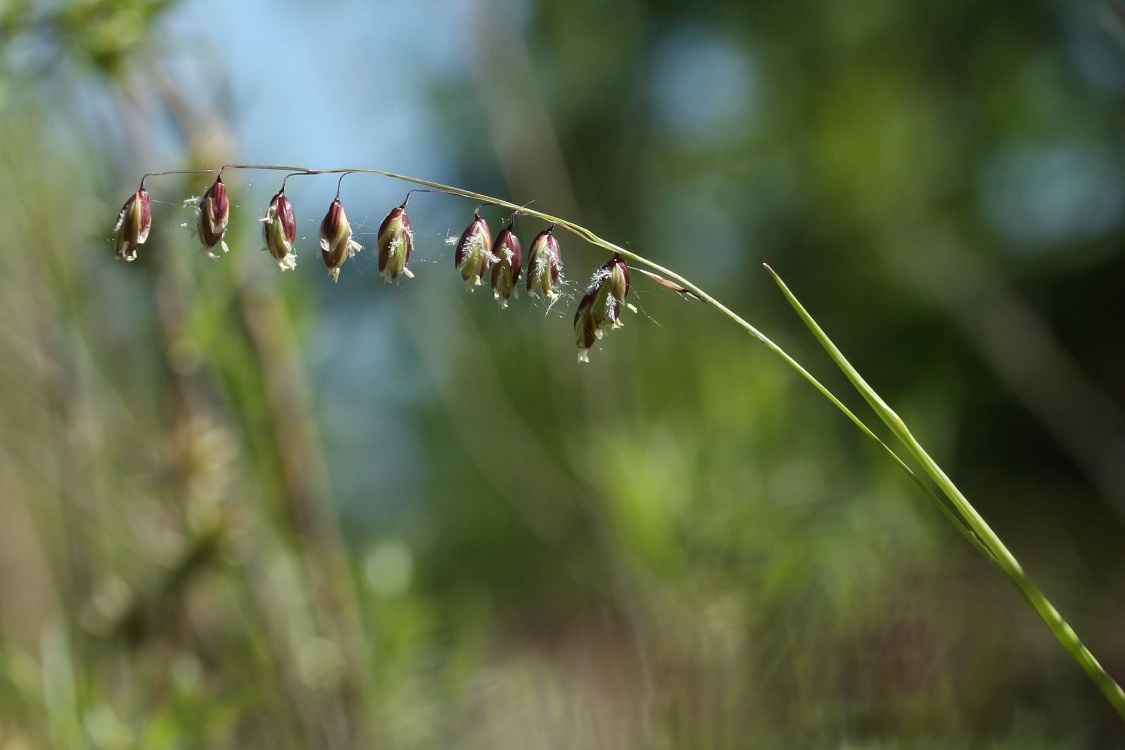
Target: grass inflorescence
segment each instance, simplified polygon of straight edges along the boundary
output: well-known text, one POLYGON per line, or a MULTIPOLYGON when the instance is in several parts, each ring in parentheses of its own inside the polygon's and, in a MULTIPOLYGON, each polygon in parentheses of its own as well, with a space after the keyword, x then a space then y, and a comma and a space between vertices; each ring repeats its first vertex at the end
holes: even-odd
MULTIPOLYGON (((230 209, 222 172, 240 170, 280 171, 288 173, 262 220, 265 245, 284 272, 297 265, 293 248, 296 232, 293 208, 284 194, 286 180, 296 176, 339 175, 336 194, 320 226, 320 252, 330 276, 336 280, 344 263, 364 248, 355 239, 339 193, 347 175, 376 175, 416 185, 380 224, 377 237, 380 273, 387 282, 414 275, 407 266, 413 249, 413 231, 405 209, 414 192, 440 193, 467 199, 478 205, 470 222, 455 245, 454 264, 470 292, 489 278, 495 299, 506 308, 522 274, 527 292, 555 303, 562 276, 562 250, 555 231, 564 231, 613 256, 595 271, 573 319, 579 361, 586 361, 589 348, 609 330, 619 327, 630 286, 630 267, 661 288, 713 307, 790 366, 883 451, 933 501, 957 530, 988 560, 1006 576, 1124 720, 1125 694, 1023 569, 1019 562, 941 467, 929 455, 904 422, 867 383, 773 270, 766 268, 804 323, 914 462, 909 464, 800 363, 739 315, 681 275, 602 238, 583 226, 529 207, 449 185, 378 170, 348 168, 314 169, 293 166, 234 164, 217 169, 215 182, 201 198, 190 201, 197 214, 197 230, 203 247, 212 258, 216 247, 228 251, 224 238, 230 209), (523 249, 513 230, 516 215, 538 219, 549 225, 535 236, 523 265, 523 249), (494 239, 478 208, 486 204, 509 210, 513 218, 494 239)), ((134 261, 152 226, 146 181, 153 177, 207 172, 211 170, 175 170, 148 173, 121 209, 114 230, 118 258, 134 261)))

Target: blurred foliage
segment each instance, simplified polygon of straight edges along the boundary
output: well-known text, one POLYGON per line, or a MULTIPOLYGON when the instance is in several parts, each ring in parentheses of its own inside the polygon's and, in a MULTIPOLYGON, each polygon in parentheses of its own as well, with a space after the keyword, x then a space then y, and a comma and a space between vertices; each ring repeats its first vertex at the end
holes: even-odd
MULTIPOLYGON (((364 253, 331 289, 310 255, 319 204, 296 202, 305 252, 296 273, 281 275, 259 247, 257 217, 275 186, 232 172, 231 257, 208 263, 181 229, 181 199, 202 192, 211 177, 154 179, 154 231, 135 265, 114 263, 108 236, 115 212, 145 170, 212 165, 240 156, 225 121, 223 76, 204 75, 213 88, 187 91, 167 58, 169 2, 68 1, 0 5, 0 254, 0 747, 243 747, 1121 747, 1125 729, 1038 620, 909 483, 790 371, 705 308, 634 278, 635 315, 577 366, 567 311, 601 257, 563 237, 570 297, 552 309, 522 299, 502 314, 486 293, 464 294, 439 235, 469 218, 472 206, 410 203, 420 247, 415 280, 384 289, 364 253)), ((445 123, 457 183, 568 216, 698 281, 847 393, 759 267, 768 260, 958 480, 1118 681, 1125 678, 1125 442, 1121 290, 1125 285, 1125 168, 1120 147, 1125 65, 1120 6, 1056 2, 842 3, 531 3, 509 7, 481 1, 462 77, 433 82, 434 117, 445 123)), ((365 247, 386 205, 354 209, 365 247)))

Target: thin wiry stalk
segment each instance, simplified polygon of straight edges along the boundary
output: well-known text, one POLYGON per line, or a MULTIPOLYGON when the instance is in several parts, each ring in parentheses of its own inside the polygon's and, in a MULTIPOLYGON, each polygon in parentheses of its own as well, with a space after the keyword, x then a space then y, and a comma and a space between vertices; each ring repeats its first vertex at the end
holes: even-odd
POLYGON ((924 449, 901 419, 870 386, 809 314, 775 272, 767 267, 769 272, 799 316, 870 406, 940 488, 975 535, 989 551, 988 557, 1013 584, 1061 643, 1103 693, 1110 704, 1125 720, 1125 693, 1100 664, 1070 626, 1025 572, 1015 557, 938 464, 924 449))
MULTIPOLYGON (((480 205, 493 205, 522 215, 536 218, 569 232, 592 245, 618 255, 636 265, 650 269, 663 279, 673 281, 685 292, 717 310, 756 339, 793 369, 841 412, 867 437, 876 443, 902 471, 935 501, 939 509, 961 534, 983 555, 994 562, 992 553, 933 490, 884 442, 825 386, 778 345, 747 321, 680 274, 601 237, 585 227, 559 217, 488 195, 432 181, 382 170, 347 168, 313 169, 289 165, 228 164, 215 171, 256 170, 288 172, 288 176, 305 176, 361 174, 380 176, 424 187, 435 192, 466 198, 480 205)), ((209 170, 172 171, 147 173, 141 180, 162 175, 205 172, 209 170)))
MULTIPOLYGON (((952 481, 916 440, 903 421, 862 378, 772 269, 767 268, 787 299, 843 372, 947 498, 948 504, 901 458, 825 386, 784 350, 747 321, 683 276, 627 249, 600 237, 585 227, 556 216, 480 193, 427 180, 380 170, 344 168, 314 169, 292 166, 230 164, 217 171, 252 170, 285 171, 294 175, 365 174, 380 176, 424 187, 434 191, 468 199, 482 205, 492 205, 541 220, 578 237, 590 244, 617 255, 638 266, 649 269, 665 282, 671 281, 681 291, 714 308, 753 337, 793 369, 889 456, 894 463, 931 497, 945 516, 970 543, 1008 578, 1061 643, 1098 687, 1121 717, 1125 720, 1125 692, 1104 669, 1057 610, 1025 573, 1017 560, 952 481)), ((173 171, 146 174, 142 180, 155 176, 184 173, 173 171)))

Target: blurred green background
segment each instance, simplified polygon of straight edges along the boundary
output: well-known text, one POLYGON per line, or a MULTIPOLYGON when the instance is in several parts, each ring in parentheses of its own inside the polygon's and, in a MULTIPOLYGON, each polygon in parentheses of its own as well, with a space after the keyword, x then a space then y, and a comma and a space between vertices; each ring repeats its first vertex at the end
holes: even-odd
MULTIPOLYGON (((588 277, 604 256, 563 234, 568 297, 551 309, 523 297, 501 312, 487 290, 466 294, 445 241, 466 225, 475 206, 446 196, 414 196, 415 279, 384 286, 371 249, 378 223, 408 187, 374 177, 349 176, 341 194, 365 249, 332 285, 315 254, 317 228, 336 186, 328 176, 289 181, 300 225, 298 269, 283 276, 261 247, 259 222, 281 175, 231 171, 231 255, 211 263, 181 224, 213 176, 151 178, 155 227, 136 264, 116 263, 110 236, 117 210, 145 172, 251 162, 392 169, 488 193, 572 219, 692 279, 770 335, 859 407, 760 267, 768 261, 952 475, 1117 680, 1125 680, 1125 14, 1121 3, 891 0, 673 3, 656 0, 447 0, 422 3, 162 0, 2 0, 0 29, 0 748, 1125 748, 1125 726, 1027 606, 897 469, 787 367, 715 313, 634 276, 634 314, 578 365, 569 321, 588 277)), ((518 223, 526 247, 541 225, 518 223)), ((508 217, 486 207, 494 233, 508 217)))

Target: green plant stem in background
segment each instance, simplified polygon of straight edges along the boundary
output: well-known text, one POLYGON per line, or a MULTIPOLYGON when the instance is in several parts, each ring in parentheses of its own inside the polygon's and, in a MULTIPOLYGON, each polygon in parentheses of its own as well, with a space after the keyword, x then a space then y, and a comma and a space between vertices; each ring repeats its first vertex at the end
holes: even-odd
MULTIPOLYGON (((273 165, 226 165, 220 170, 259 170, 282 171, 297 175, 352 174, 376 175, 428 188, 433 191, 466 198, 481 204, 501 207, 523 215, 538 218, 639 266, 651 269, 665 286, 713 307, 756 339, 793 369, 851 421, 863 434, 873 441, 924 491, 932 498, 945 516, 971 544, 1008 578, 1101 691, 1120 716, 1125 720, 1125 692, 1104 669, 1055 608, 1027 575, 1015 557, 940 467, 921 446, 901 419, 866 382, 848 361, 772 269, 766 268, 796 311, 837 365, 946 497, 948 503, 825 386, 779 346, 741 317, 681 275, 600 237, 585 227, 555 216, 486 195, 426 180, 379 170, 342 168, 320 169, 273 165)), ((143 179, 169 174, 182 174, 186 171, 150 172, 143 179)))
POLYGON ((988 556, 1024 597, 1061 643, 1099 688, 1116 711, 1125 719, 1125 693, 1106 671, 1050 602, 1024 571, 1017 560, 983 518, 912 434, 904 422, 868 384, 835 345, 774 271, 767 266, 769 272, 785 296, 809 329, 871 407, 948 498, 961 517, 989 552, 988 556))

